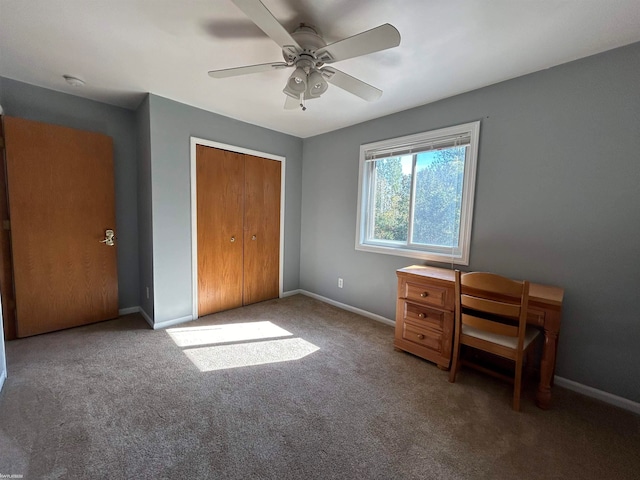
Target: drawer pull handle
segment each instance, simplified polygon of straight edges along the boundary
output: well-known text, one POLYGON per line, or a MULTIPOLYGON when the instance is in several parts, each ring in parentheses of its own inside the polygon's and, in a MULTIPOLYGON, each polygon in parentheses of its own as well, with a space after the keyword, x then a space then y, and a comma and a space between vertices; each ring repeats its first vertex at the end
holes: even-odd
POLYGON ((424 313, 420 313, 419 312, 418 317, 422 319, 425 318, 425 314, 424 313))
POLYGON ((420 339, 421 340, 425 338, 424 334, 419 334, 417 335, 418 339, 420 339))
POLYGON ((428 296, 428 292, 423 292, 419 295, 423 298, 427 297, 428 296))

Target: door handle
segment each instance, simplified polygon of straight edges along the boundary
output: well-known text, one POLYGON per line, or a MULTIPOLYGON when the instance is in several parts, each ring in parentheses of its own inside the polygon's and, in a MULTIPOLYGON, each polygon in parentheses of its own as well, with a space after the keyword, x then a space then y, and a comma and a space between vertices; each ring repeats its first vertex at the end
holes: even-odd
POLYGON ((105 239, 101 240, 100 243, 104 243, 108 246, 114 246, 115 244, 115 235, 113 230, 109 229, 108 228, 105 232, 105 239))

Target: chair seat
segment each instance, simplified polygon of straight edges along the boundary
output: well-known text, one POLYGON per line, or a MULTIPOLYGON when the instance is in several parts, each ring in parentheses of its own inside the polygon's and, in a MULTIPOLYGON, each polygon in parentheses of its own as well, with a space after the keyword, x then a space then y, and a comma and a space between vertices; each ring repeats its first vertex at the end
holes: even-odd
MULTIPOLYGON (((489 332, 467 325, 462 324, 461 334, 470 336, 512 349, 517 349, 518 338, 514 337, 497 334, 489 332)), ((524 340, 523 349, 526 349, 531 343, 540 334, 540 330, 534 327, 527 327, 524 340)))

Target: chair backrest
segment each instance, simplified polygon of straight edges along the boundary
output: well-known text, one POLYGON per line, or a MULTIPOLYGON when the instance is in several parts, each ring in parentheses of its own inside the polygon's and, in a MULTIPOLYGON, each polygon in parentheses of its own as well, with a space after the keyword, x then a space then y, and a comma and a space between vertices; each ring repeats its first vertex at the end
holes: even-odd
POLYGON ((513 337, 518 337, 518 349, 522 349, 526 327, 526 321, 529 291, 529 281, 517 281, 491 273, 479 272, 462 273, 456 270, 455 274, 456 284, 456 313, 462 324, 492 333, 513 337))

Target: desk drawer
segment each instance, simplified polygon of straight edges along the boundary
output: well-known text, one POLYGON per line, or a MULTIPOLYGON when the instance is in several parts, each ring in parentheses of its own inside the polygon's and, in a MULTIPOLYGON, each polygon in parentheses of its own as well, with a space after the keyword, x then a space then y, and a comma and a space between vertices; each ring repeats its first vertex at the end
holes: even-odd
POLYGON ((442 351, 442 334, 436 331, 416 325, 410 322, 404 322, 403 327, 403 332, 402 339, 420 345, 438 353, 442 351))
POLYGON ((444 326, 445 316, 453 316, 450 312, 432 309, 421 305, 408 302, 405 302, 404 320, 408 320, 417 325, 427 326, 437 330, 442 331, 444 326))
POLYGON ((442 308, 453 308, 453 289, 405 281, 403 296, 408 300, 425 305, 429 305, 442 308))

